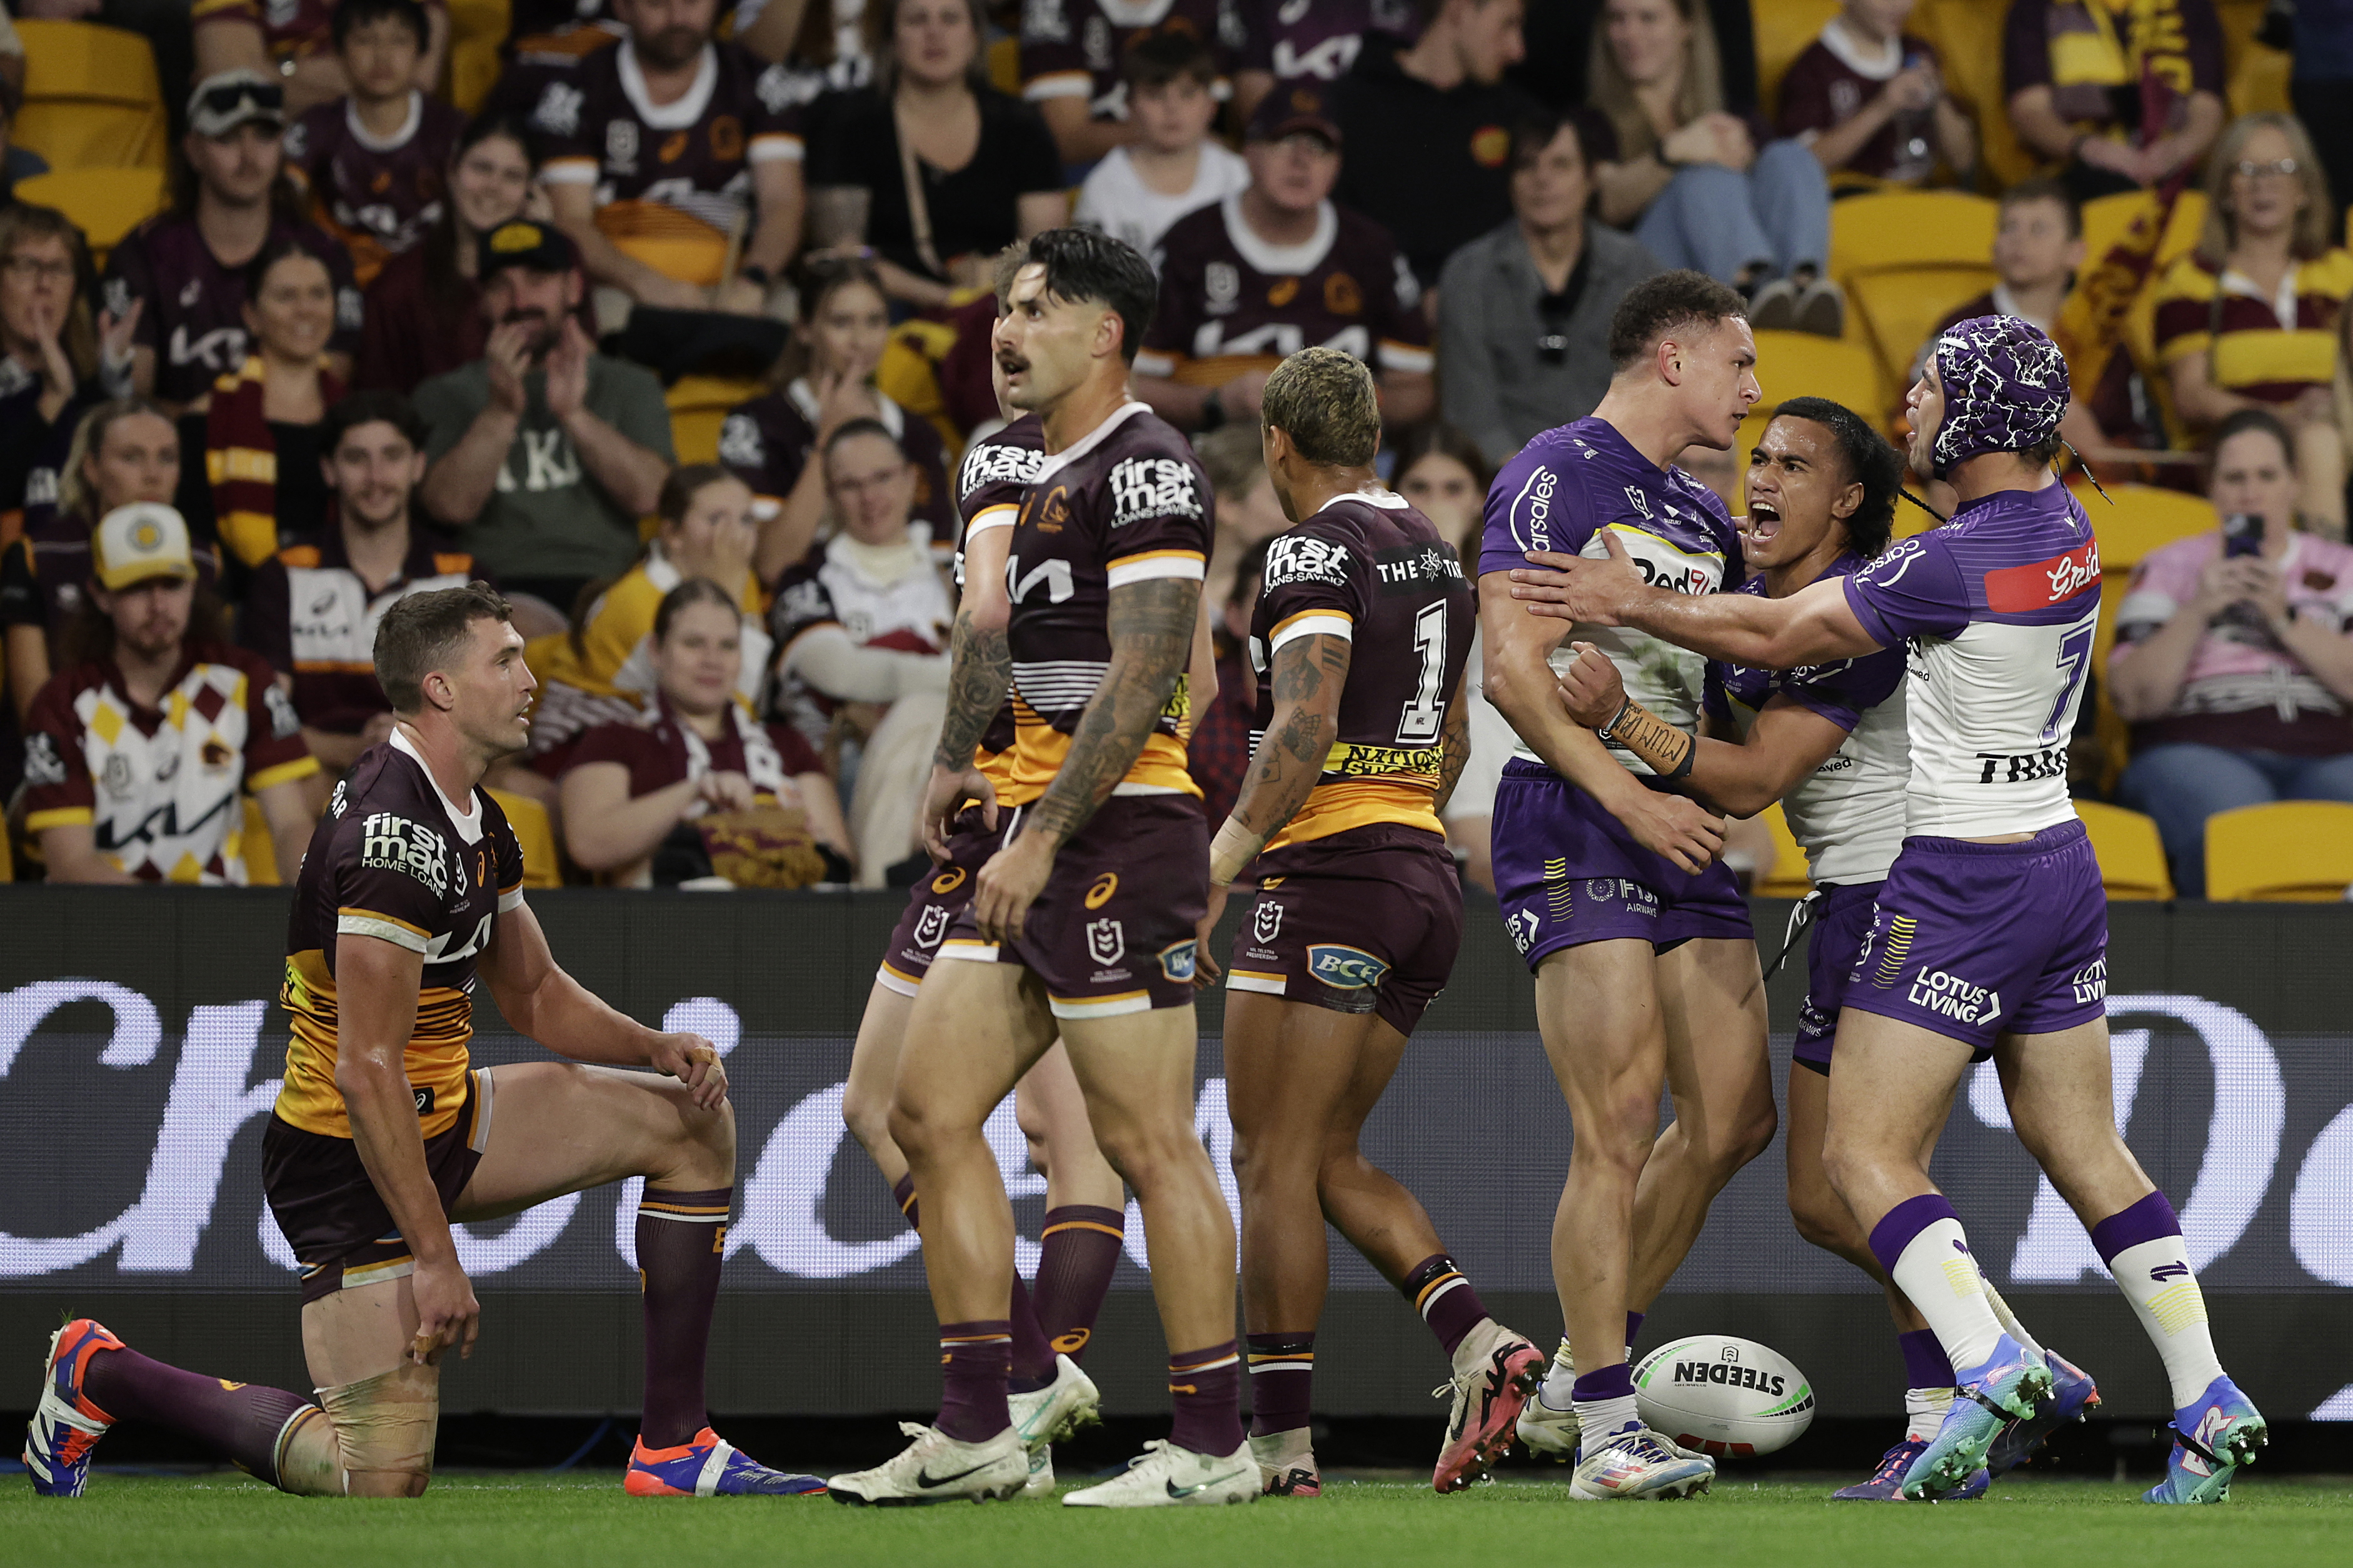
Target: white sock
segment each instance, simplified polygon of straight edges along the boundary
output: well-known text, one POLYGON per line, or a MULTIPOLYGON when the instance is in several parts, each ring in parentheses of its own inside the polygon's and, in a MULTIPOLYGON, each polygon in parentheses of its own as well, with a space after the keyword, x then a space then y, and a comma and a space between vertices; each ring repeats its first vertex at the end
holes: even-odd
POLYGON ((1625 1395, 1598 1400, 1580 1400, 1573 1403, 1580 1426, 1580 1455, 1629 1428, 1640 1428, 1642 1424, 1634 1395, 1625 1395))
POLYGON ((1941 1426, 1956 1391, 1950 1387, 1937 1388, 1910 1388, 1905 1391, 1905 1405, 1907 1416, 1907 1440, 1925 1442, 1933 1439, 1941 1426))
POLYGON ((1893 1270, 1894 1280, 1935 1331, 1957 1375, 1964 1376, 1990 1359, 2003 1331, 1989 1302, 1979 1271, 1967 1247, 1965 1232, 1956 1218, 1938 1218, 1921 1229, 1905 1246, 1893 1270))
POLYGON ((2110 1269, 2165 1363, 2176 1411, 2198 1405, 2213 1380, 2224 1374, 2212 1347, 2207 1311, 2200 1287, 2187 1258, 2184 1238, 2176 1233, 2126 1247, 2109 1260, 2110 1269))
POLYGON ((1564 1336, 1554 1356, 1539 1391, 1539 1399, 1555 1411, 1565 1411, 1572 1408, 1573 1388, 1577 1376, 1569 1341, 1564 1336))
POLYGON ((2049 1357, 2040 1342, 2030 1334, 1989 1280, 1985 1280, 1980 1274, 1980 1284, 1989 1305, 2005 1331, 2037 1359, 2047 1363, 2049 1357))

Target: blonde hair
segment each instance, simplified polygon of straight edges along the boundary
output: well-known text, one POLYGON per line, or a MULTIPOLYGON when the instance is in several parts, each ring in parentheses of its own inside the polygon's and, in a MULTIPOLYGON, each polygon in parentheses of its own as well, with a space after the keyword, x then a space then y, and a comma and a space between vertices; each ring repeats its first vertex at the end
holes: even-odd
POLYGON ((125 418, 143 415, 158 417, 177 435, 176 424, 161 405, 148 398, 135 395, 104 401, 90 409, 76 427, 65 462, 58 472, 58 510, 94 528, 99 520, 98 497, 84 473, 89 460, 98 455, 112 425, 125 418))
POLYGON ((75 274, 70 281, 68 308, 58 333, 59 344, 80 381, 95 380, 97 370, 97 341, 87 295, 81 282, 90 268, 81 232, 61 213, 50 207, 26 204, 0 208, 0 265, 5 265, 26 243, 48 238, 63 244, 75 274))
MULTIPOLYGON (((1620 68, 1608 41, 1608 14, 1606 5, 1596 18, 1588 52, 1588 104, 1608 117, 1618 137, 1618 161, 1628 162, 1654 150, 1662 138, 1637 97, 1635 85, 1620 68)), ((1674 100, 1675 130, 1723 109, 1721 58, 1710 14, 1698 0, 1667 0, 1691 29, 1674 100)))
POLYGON ((2295 219, 2291 248, 2297 260, 2309 262, 2335 247, 2335 214, 2326 174, 2308 133, 2296 118, 2285 113, 2265 112, 2243 115, 2225 130, 2208 156, 2205 190, 2209 204, 2196 253, 2200 259, 2220 269, 2237 240, 2235 222, 2227 209, 2231 178, 2248 142, 2258 130, 2269 129, 2278 132, 2288 144, 2306 202, 2295 219))

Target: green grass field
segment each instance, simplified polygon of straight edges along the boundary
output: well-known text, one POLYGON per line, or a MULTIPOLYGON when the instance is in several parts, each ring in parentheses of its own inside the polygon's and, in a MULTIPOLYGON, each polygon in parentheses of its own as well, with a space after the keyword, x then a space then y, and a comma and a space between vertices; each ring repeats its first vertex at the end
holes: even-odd
POLYGON ((1855 1563, 1887 1568, 1927 1561, 2145 1568, 2229 1562, 2279 1565, 2353 1562, 2353 1480, 2245 1480, 2228 1506, 2194 1510, 2149 1510, 2136 1503, 2138 1487, 2063 1481, 2010 1483, 1982 1502, 1936 1507, 1829 1505, 1832 1484, 1726 1477, 1713 1496, 1680 1504, 1570 1506, 1557 1479, 1510 1478, 1446 1499, 1402 1478, 1329 1479, 1324 1500, 1214 1509, 1083 1515, 1040 1500, 888 1510, 849 1510, 821 1499, 644 1501, 623 1496, 617 1474, 465 1474, 438 1476, 426 1499, 407 1503, 289 1499, 232 1473, 176 1477, 98 1473, 79 1503, 44 1502, 16 1479, 0 1492, 0 1562, 82 1565, 125 1563, 365 1565, 630 1564, 814 1563, 919 1568, 1219 1563, 1230 1568, 1592 1563, 1639 1568, 1777 1568, 1855 1563))

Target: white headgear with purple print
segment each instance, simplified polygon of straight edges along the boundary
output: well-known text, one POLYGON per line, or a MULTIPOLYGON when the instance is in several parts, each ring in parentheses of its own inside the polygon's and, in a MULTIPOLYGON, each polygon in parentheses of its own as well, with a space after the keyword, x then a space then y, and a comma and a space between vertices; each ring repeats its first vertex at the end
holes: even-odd
POLYGON ((2028 451, 2056 436, 2070 399, 2070 380, 2064 355, 2042 331, 2018 317, 1991 315, 1959 321, 1938 337, 1933 353, 1947 400, 1943 420, 1932 447, 1933 472, 1941 479, 1957 464, 1988 453, 2028 451))

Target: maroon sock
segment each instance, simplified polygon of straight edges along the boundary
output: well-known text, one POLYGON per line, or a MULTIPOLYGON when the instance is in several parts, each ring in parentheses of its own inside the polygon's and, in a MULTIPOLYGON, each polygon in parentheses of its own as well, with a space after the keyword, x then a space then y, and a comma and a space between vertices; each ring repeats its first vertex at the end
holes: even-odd
POLYGON ((914 1190, 912 1173, 901 1176, 892 1186, 892 1195, 911 1228, 920 1231, 919 1215, 919 1201, 914 1190))
POLYGON ((1473 1287, 1448 1255, 1438 1254, 1417 1265, 1400 1284, 1401 1291, 1414 1305, 1450 1357, 1468 1332, 1489 1315, 1473 1287))
POLYGON ((634 1233, 643 1300, 645 1362, 641 1438, 647 1448, 669 1448, 690 1443, 706 1425, 705 1365, 710 1328, 719 1286, 733 1188, 690 1192, 648 1188, 641 1196, 634 1233))
POLYGON ((1314 1333, 1250 1334, 1247 1338, 1252 1414, 1250 1435, 1257 1436, 1306 1427, 1310 1425, 1314 1333))
POLYGON ((1234 1340, 1219 1345, 1171 1355, 1169 1362, 1169 1384, 1175 1408, 1171 1440, 1177 1447, 1222 1458, 1241 1447, 1245 1439, 1238 1410, 1241 1366, 1234 1340))
POLYGON ((1122 1250, 1124 1215, 1121 1210, 1076 1204, 1050 1209, 1045 1216, 1041 1256, 1034 1283, 1038 1320, 1055 1351, 1081 1363, 1122 1250))
POLYGON ((1033 1392, 1050 1384, 1056 1373, 1055 1352, 1041 1328, 1032 1300, 1017 1271, 1012 1280, 1010 1304, 1011 1350, 1008 1390, 1015 1393, 1033 1392))
POLYGON ((1010 1321, 999 1320, 942 1324, 940 1331, 943 1373, 943 1398, 936 1426, 949 1437, 970 1443, 985 1442, 1011 1426, 1006 1396, 1012 1348, 1010 1321))
POLYGON ((84 1389, 89 1400, 113 1419, 150 1422, 202 1441, 248 1472, 276 1485, 276 1444, 290 1418, 311 1404, 293 1393, 202 1375, 168 1366, 127 1348, 95 1352, 87 1363, 84 1389))

